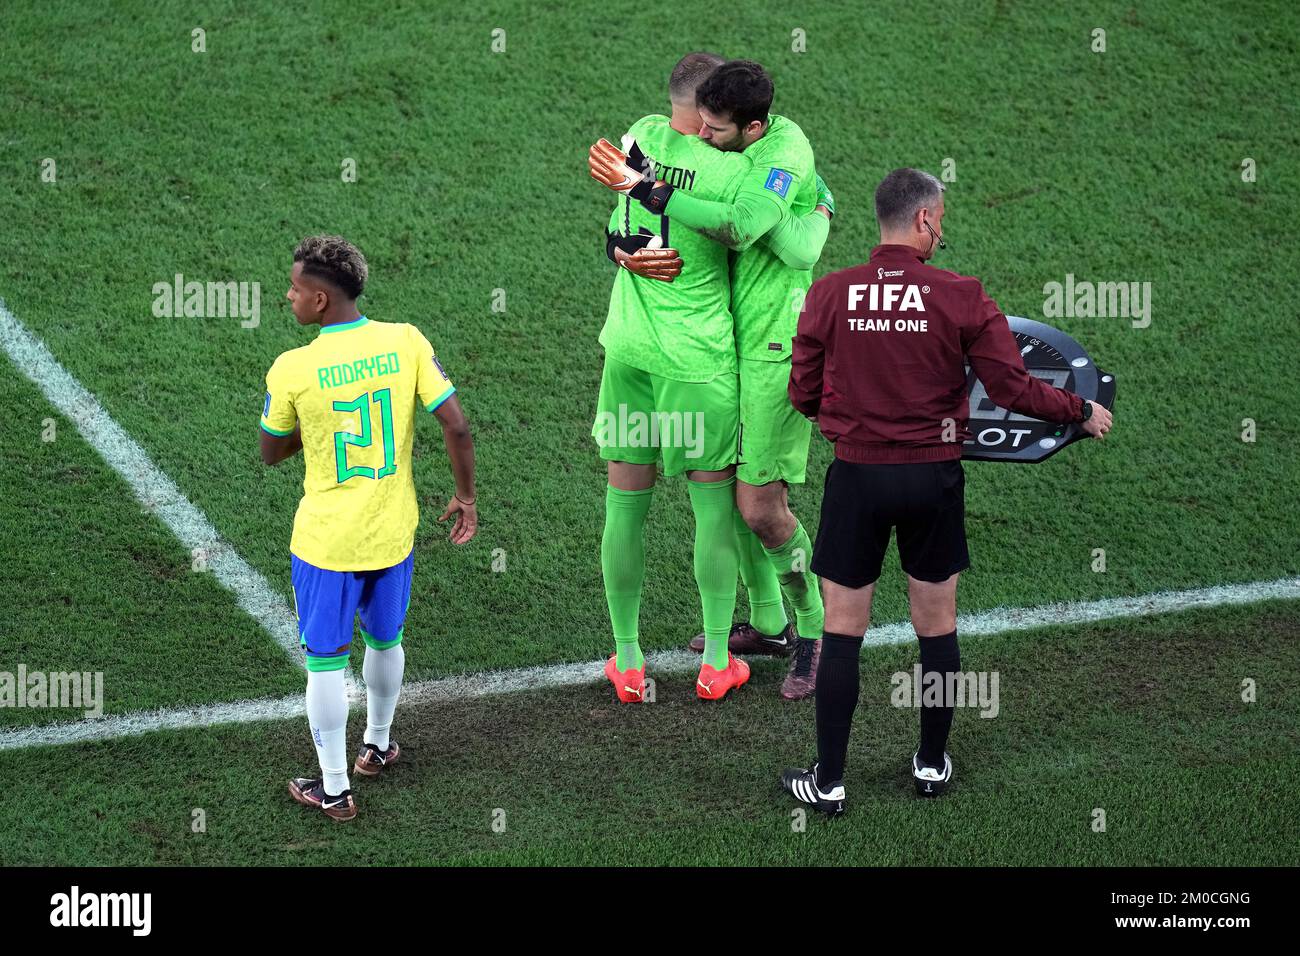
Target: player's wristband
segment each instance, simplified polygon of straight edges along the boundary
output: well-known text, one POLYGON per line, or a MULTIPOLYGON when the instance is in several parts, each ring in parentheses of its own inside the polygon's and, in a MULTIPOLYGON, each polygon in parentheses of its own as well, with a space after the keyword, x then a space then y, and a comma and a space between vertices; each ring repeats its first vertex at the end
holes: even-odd
POLYGON ((631 197, 639 200, 644 208, 656 215, 662 215, 666 206, 673 195, 674 187, 666 183, 652 183, 643 181, 632 188, 629 193, 631 197))
POLYGON ((454 493, 453 497, 461 503, 465 505, 472 506, 476 503, 477 497, 471 501, 466 501, 462 499, 458 495, 454 493))
POLYGON ((661 215, 673 192, 673 187, 665 183, 655 181, 655 165, 643 152, 634 139, 629 142, 625 139, 624 143, 627 159, 626 166, 641 174, 642 179, 628 191, 629 197, 638 201, 651 213, 661 215))

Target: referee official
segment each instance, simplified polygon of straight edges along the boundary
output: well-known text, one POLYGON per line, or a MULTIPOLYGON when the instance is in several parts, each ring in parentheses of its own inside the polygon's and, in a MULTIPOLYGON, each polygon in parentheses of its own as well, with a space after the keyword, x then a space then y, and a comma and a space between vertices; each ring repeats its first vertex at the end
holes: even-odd
POLYGON ((924 693, 920 713, 920 745, 911 762, 917 794, 936 797, 946 789, 954 773, 946 745, 953 714, 952 688, 961 665, 955 624, 958 575, 970 565, 964 526, 964 475, 960 461, 968 417, 967 361, 983 383, 991 400, 1012 411, 1054 423, 1080 423, 1088 434, 1101 438, 1111 426, 1110 411, 1028 375, 1006 319, 978 280, 926 265, 936 246, 943 249, 944 186, 936 177, 915 169, 895 169, 875 190, 880 239, 866 263, 823 276, 808 291, 794 340, 789 395, 794 408, 814 419, 836 450, 828 471, 811 569, 822 578, 826 626, 816 682, 817 761, 810 767, 785 769, 781 784, 797 799, 832 815, 844 812, 843 772, 850 728, 859 692, 859 653, 869 621, 873 592, 892 530, 896 529, 900 563, 907 576, 911 619, 919 644, 923 687, 942 687, 941 702, 924 693))

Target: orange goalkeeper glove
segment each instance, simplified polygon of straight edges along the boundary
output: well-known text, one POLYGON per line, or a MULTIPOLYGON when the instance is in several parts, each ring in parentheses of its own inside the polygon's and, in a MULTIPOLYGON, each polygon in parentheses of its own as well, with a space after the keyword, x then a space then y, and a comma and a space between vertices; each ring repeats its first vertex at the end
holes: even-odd
POLYGON ((629 135, 623 138, 624 151, 602 138, 589 149, 589 169, 591 177, 614 191, 624 193, 637 200, 650 212, 661 215, 673 192, 673 187, 654 178, 654 166, 629 135))
POLYGON ((612 257, 617 264, 640 277, 667 282, 671 282, 680 275, 682 268, 682 261, 676 249, 662 248, 662 237, 654 236, 644 245, 631 252, 616 245, 612 257))

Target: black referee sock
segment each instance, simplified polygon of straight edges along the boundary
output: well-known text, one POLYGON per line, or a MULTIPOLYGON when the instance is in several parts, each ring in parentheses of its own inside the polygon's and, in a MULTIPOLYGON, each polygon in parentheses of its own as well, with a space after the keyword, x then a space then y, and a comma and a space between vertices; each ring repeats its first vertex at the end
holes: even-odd
POLYGON ((818 752, 817 785, 822 788, 842 779, 851 724, 859 693, 859 658, 863 637, 824 632, 820 660, 818 664, 815 689, 815 703, 818 752))
POLYGON ((918 636, 922 674, 922 697, 924 701, 926 689, 937 679, 931 674, 937 674, 942 682, 941 704, 937 706, 922 705, 920 716, 921 735, 919 753, 920 760, 927 765, 942 768, 944 764, 944 754, 954 714, 953 700, 949 697, 950 675, 960 671, 960 655, 956 631, 944 635, 925 637, 918 636))

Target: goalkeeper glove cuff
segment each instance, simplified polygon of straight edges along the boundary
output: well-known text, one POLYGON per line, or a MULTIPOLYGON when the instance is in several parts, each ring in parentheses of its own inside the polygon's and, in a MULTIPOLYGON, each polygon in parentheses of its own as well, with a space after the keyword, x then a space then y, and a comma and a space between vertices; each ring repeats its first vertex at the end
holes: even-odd
POLYGON ((627 165, 633 169, 642 173, 643 178, 629 190, 628 195, 641 203, 644 208, 656 215, 661 215, 673 192, 673 187, 666 183, 655 181, 655 165, 645 155, 634 139, 624 138, 624 147, 627 152, 627 165))
POLYGON ((612 261, 617 262, 615 255, 615 250, 620 249, 630 256, 647 245, 654 236, 649 233, 645 233, 633 235, 621 235, 616 233, 607 232, 606 255, 612 261))
POLYGON ((643 181, 631 189, 629 195, 639 200, 643 207, 653 214, 662 215, 674 192, 674 187, 664 182, 651 182, 643 181))

